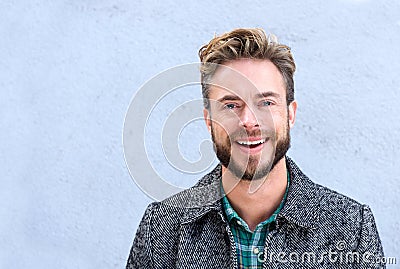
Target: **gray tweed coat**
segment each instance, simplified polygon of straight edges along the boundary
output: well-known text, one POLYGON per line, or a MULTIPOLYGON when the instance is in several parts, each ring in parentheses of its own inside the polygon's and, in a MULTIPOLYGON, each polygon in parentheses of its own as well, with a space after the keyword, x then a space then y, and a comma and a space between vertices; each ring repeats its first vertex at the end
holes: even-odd
MULTIPOLYGON (((369 207, 343 195, 312 182, 290 158, 286 157, 291 180, 286 201, 276 220, 276 224, 266 238, 264 253, 260 253, 259 259, 264 261, 263 268, 386 268, 384 264, 378 264, 379 258, 383 258, 383 250, 373 215, 369 207)), ((235 243, 223 212, 220 197, 221 166, 217 166, 213 171, 203 177, 195 186, 161 202, 155 202, 149 205, 145 212, 136 234, 127 263, 126 269, 141 268, 207 268, 237 268, 235 243)))

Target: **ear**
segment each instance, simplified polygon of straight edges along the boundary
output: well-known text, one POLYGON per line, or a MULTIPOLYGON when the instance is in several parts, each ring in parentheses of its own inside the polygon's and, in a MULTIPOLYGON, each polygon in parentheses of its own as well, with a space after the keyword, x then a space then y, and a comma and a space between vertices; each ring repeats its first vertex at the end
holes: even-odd
POLYGON ((297 103, 296 99, 289 104, 288 111, 288 116, 289 126, 291 129, 294 125, 296 117, 297 103))
POLYGON ((211 132, 211 122, 210 113, 208 109, 204 108, 203 110, 203 114, 206 125, 209 132, 211 132))

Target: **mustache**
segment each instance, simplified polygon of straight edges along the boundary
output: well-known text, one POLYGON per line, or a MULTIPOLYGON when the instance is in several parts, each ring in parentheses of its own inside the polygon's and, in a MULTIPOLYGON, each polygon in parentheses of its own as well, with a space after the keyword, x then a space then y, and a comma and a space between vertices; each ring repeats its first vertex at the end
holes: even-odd
POLYGON ((231 141, 240 140, 244 140, 250 138, 267 138, 274 138, 275 136, 275 131, 273 130, 261 129, 263 130, 258 129, 256 130, 248 131, 244 129, 240 129, 228 135, 231 141))

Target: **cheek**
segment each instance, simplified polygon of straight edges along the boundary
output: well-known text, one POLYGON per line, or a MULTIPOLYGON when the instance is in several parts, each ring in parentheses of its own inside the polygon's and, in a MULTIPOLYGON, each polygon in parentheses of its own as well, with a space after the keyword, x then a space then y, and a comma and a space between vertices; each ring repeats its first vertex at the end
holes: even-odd
POLYGON ((285 115, 276 107, 272 108, 265 108, 257 110, 253 110, 258 112, 254 114, 255 118, 256 121, 261 128, 268 128, 266 129, 274 128, 277 122, 281 121, 279 120, 285 115))
POLYGON ((273 123, 274 125, 274 129, 278 132, 286 129, 286 127, 288 123, 288 114, 286 110, 285 111, 281 111, 278 113, 274 113, 272 116, 273 123))
POLYGON ((212 127, 214 138, 217 138, 215 139, 220 140, 226 138, 228 135, 226 130, 221 125, 217 124, 213 124, 212 127))
POLYGON ((233 132, 237 129, 239 125, 237 121, 230 119, 213 119, 212 122, 212 127, 214 131, 215 134, 221 134, 225 136, 233 132))

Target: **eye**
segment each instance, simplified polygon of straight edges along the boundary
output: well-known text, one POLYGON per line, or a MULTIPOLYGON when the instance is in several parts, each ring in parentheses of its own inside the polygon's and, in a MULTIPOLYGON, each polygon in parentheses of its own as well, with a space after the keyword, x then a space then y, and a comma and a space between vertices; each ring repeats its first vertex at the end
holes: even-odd
POLYGON ((272 102, 267 100, 263 100, 261 103, 261 106, 269 106, 273 104, 272 102))
POLYGON ((234 103, 227 103, 229 104, 225 104, 224 107, 226 109, 231 110, 239 107, 239 105, 234 103))

